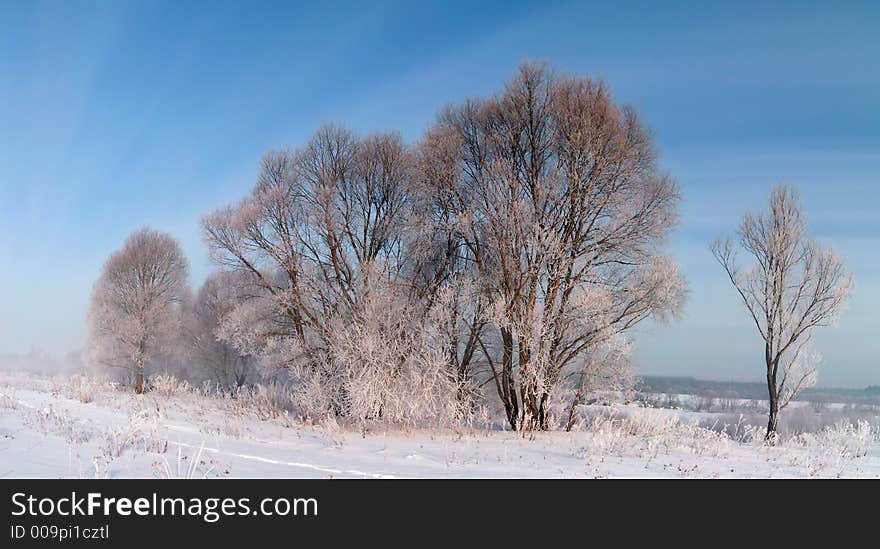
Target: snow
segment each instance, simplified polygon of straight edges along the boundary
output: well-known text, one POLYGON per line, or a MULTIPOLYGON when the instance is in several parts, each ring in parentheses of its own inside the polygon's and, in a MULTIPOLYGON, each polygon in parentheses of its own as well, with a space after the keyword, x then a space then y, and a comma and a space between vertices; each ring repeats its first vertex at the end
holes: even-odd
POLYGON ((451 431, 387 428, 361 432, 330 423, 312 427, 286 417, 265 420, 236 407, 238 403, 193 393, 179 396, 141 395, 102 386, 76 399, 61 381, 0 374, 0 477, 190 477, 405 478, 460 477, 464 478, 751 477, 880 477, 880 441, 876 427, 865 430, 840 430, 794 440, 773 448, 755 440, 741 442, 693 424, 694 412, 626 406, 592 408, 584 428, 573 433, 551 432, 524 436, 520 433, 474 429, 451 431))

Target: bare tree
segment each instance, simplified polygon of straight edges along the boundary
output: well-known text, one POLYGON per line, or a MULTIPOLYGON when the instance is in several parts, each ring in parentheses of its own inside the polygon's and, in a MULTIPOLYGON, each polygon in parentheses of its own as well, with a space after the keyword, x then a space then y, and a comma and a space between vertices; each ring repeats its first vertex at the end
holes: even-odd
MULTIPOLYGON (((265 155, 256 186, 245 201, 207 216, 203 223, 205 237, 217 262, 249 279, 259 290, 229 315, 220 330, 221 337, 233 343, 242 352, 258 355, 265 367, 287 369, 312 402, 302 405, 315 413, 358 414, 367 409, 372 416, 384 416, 390 408, 389 388, 403 386, 389 381, 411 376, 415 350, 404 344, 424 327, 442 285, 446 252, 432 230, 432 202, 416 185, 414 155, 397 134, 382 134, 359 138, 337 126, 322 127, 306 145, 295 151, 277 151, 265 155), (381 344, 388 352, 381 361, 351 351, 354 340, 381 344), (369 393, 380 401, 361 398, 366 393, 353 391, 366 386, 383 388, 369 393), (373 370, 375 380, 385 379, 387 383, 364 383, 363 372, 373 370), (392 319, 378 312, 380 304, 397 315, 392 319)), ((449 387, 461 388, 458 363, 447 351, 449 387)), ((429 364, 438 362, 434 353, 429 364)))
POLYGON ((181 320, 181 308, 188 295, 187 280, 188 264, 177 242, 169 235, 145 228, 133 233, 126 241, 122 249, 112 254, 106 262, 101 276, 94 287, 89 315, 89 355, 93 362, 106 366, 122 368, 133 372, 135 393, 143 394, 145 367, 166 352, 178 334, 181 320))
POLYGON ((779 414, 800 391, 815 382, 817 359, 808 349, 814 329, 834 323, 842 311, 853 287, 853 279, 832 249, 824 247, 808 236, 806 223, 796 191, 785 185, 777 185, 771 193, 769 212, 745 215, 738 231, 738 245, 755 259, 755 265, 743 271, 737 264, 737 249, 730 239, 713 243, 712 250, 741 298, 764 343, 764 357, 769 398, 769 416, 766 436, 769 441, 775 440, 779 414))
POLYGON ((421 144, 427 184, 444 210, 445 229, 458 257, 454 267, 473 279, 481 299, 466 335, 475 337, 512 429, 548 429, 550 401, 567 379, 583 379, 597 365, 589 357, 648 317, 666 317, 680 308, 686 289, 675 263, 660 254, 660 246, 676 220, 679 197, 675 183, 658 171, 650 136, 632 109, 615 105, 603 84, 586 79, 554 77, 544 66, 525 63, 500 95, 484 100, 470 100, 443 113, 421 144))
POLYGON ((192 306, 189 321, 188 332, 191 357, 199 368, 197 376, 216 382, 220 387, 231 388, 239 388, 257 378, 255 360, 251 355, 240 352, 231 342, 219 338, 219 330, 228 317, 243 300, 248 298, 250 285, 248 281, 233 271, 216 271, 209 276, 197 293, 192 306))

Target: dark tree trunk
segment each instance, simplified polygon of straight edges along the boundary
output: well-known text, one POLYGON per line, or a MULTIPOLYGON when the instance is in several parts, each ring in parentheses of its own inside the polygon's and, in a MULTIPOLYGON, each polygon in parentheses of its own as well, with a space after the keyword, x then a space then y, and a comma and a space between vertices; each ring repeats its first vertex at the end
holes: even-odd
POLYGON ((135 390, 136 394, 143 394, 144 390, 144 373, 146 345, 146 338, 144 337, 140 339, 138 346, 138 352, 136 356, 135 363, 136 375, 135 390))
POLYGON ((143 365, 139 365, 137 368, 136 378, 135 389, 136 394, 143 394, 144 390, 144 384, 143 365))
POLYGON ((538 426, 539 430, 544 431, 549 430, 548 418, 547 409, 547 402, 549 397, 549 393, 543 392, 539 400, 538 409, 538 426))
POLYGON ((776 365, 771 362, 768 364, 767 377, 769 400, 769 410, 767 431, 765 437, 765 441, 774 442, 778 426, 779 402, 778 390, 776 376, 776 365))
POLYGON ((577 410, 580 403, 581 396, 578 393, 573 400, 569 412, 567 421, 565 427, 565 432, 571 432, 575 424, 577 417, 577 410))
POLYGON ((518 429, 519 409, 516 389, 513 377, 513 338, 512 334, 509 330, 501 329, 503 352, 501 382, 501 398, 504 405, 507 418, 511 429, 515 431, 518 429))
POLYGON ((772 441, 776 434, 778 427, 778 416, 779 412, 778 403, 778 398, 775 394, 775 387, 770 390, 770 406, 768 420, 767 432, 765 437, 768 441, 772 441))

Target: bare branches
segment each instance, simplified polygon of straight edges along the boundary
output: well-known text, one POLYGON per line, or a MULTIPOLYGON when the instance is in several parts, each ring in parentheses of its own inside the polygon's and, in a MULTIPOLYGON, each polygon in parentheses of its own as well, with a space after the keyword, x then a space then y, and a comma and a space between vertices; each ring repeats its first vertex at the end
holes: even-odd
POLYGON ((220 331, 230 319, 238 305, 247 299, 255 298, 260 293, 252 291, 253 284, 247 275, 236 271, 218 271, 209 276, 197 293, 191 308, 186 331, 188 336, 187 347, 190 352, 188 358, 192 359, 198 369, 195 373, 201 380, 209 380, 216 383, 218 387, 234 389, 256 380, 256 362, 253 356, 237 348, 226 339, 220 338, 220 331))
POLYGON ((768 213, 745 214, 738 231, 739 245, 756 261, 752 267, 744 271, 737 266, 734 244, 729 240, 712 244, 712 252, 724 269, 755 324, 765 344, 765 360, 770 398, 770 416, 768 424, 768 438, 776 431, 778 413, 801 389, 814 381, 816 360, 806 360, 804 348, 815 328, 830 325, 836 321, 852 291, 853 279, 832 249, 823 247, 809 237, 797 194, 790 186, 778 185, 772 191, 768 213))
POLYGON ((486 346, 487 336, 480 337, 482 351, 492 370, 512 428, 529 425, 548 427, 544 402, 566 376, 565 371, 583 364, 581 358, 650 316, 664 317, 680 308, 685 295, 683 279, 669 261, 658 261, 658 248, 677 218, 678 190, 669 178, 657 172, 654 153, 648 134, 631 108, 615 106, 603 84, 586 79, 555 78, 544 66, 525 64, 500 95, 484 100, 471 100, 445 111, 420 145, 425 181, 444 210, 445 231, 459 240, 463 262, 457 265, 461 273, 474 278, 485 302, 492 305, 488 318, 500 337, 500 347, 486 346), (519 378, 519 395, 511 391, 506 380, 519 378))
POLYGON ((144 392, 144 367, 162 353, 180 325, 180 313, 188 295, 186 281, 188 266, 177 242, 168 235, 145 228, 135 232, 128 239, 122 249, 112 254, 105 264, 102 275, 94 287, 89 317, 89 354, 93 362, 130 369, 136 373, 136 393, 144 392))
POLYGON ((674 262, 660 253, 666 235, 676 221, 679 195, 675 182, 657 169, 651 137, 631 108, 616 105, 602 82, 555 76, 543 65, 524 64, 498 95, 448 108, 415 147, 407 147, 396 133, 359 137, 337 126, 322 127, 303 148, 266 154, 256 185, 245 201, 204 218, 204 234, 219 265, 244 274, 263 290, 228 314, 218 333, 242 352, 255 352, 264 363, 289 370, 320 404, 315 408, 340 414, 386 414, 395 397, 385 391, 404 376, 413 381, 413 357, 422 357, 426 375, 439 363, 462 402, 476 388, 493 382, 506 409, 510 428, 548 428, 550 404, 571 379, 588 388, 627 361, 614 359, 615 368, 598 367, 611 348, 626 349, 623 335, 646 318, 669 319, 679 311, 686 295, 684 280, 674 262), (363 372, 373 372, 378 386, 363 381, 363 372), (369 344, 370 352, 355 350, 369 344))

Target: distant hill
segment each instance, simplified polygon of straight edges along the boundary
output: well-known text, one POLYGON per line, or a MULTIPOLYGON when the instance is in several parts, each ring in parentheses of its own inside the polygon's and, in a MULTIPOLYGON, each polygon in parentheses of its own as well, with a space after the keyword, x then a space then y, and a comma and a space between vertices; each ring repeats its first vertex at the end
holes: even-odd
MULTIPOLYGON (((637 380, 636 389, 640 391, 673 394, 687 394, 715 398, 767 399, 767 386, 762 382, 746 382, 702 380, 690 377, 642 376, 637 380)), ((871 386, 861 389, 851 389, 815 387, 804 390, 797 400, 815 402, 827 402, 880 405, 880 386, 871 386)))

